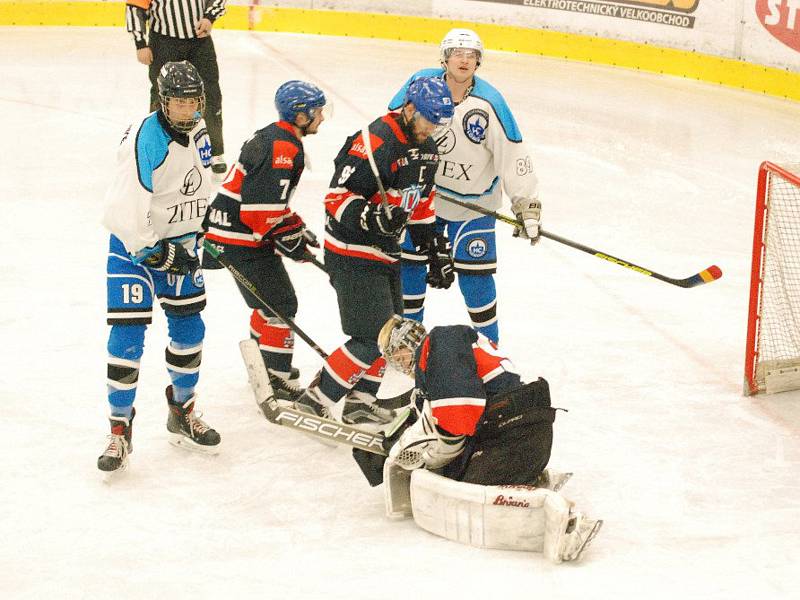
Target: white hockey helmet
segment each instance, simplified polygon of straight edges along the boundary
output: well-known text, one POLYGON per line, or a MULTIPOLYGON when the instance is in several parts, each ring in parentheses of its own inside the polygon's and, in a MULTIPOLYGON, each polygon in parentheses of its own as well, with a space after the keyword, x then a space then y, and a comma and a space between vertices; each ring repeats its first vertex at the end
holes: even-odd
POLYGON ((445 35, 440 45, 440 59, 442 63, 446 62, 453 50, 461 48, 475 50, 478 56, 476 64, 481 65, 483 50, 483 45, 481 40, 477 33, 469 29, 458 28, 454 28, 445 35))
POLYGON ((399 371, 411 376, 414 374, 415 356, 417 350, 425 338, 427 333, 423 325, 415 320, 404 318, 398 315, 393 315, 383 326, 379 333, 378 340, 379 348, 387 363, 399 371))

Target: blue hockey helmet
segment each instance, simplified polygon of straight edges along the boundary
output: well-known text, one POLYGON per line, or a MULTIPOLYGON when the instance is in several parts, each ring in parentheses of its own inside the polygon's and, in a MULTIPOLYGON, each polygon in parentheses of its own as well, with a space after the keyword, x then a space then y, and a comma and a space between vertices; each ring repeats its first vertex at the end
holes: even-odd
POLYGON ((449 88, 442 79, 433 77, 420 77, 412 82, 408 87, 406 92, 405 103, 413 103, 417 112, 428 121, 437 126, 444 126, 449 124, 454 112, 454 106, 449 88))
POLYGON ((157 86, 162 110, 169 123, 178 131, 187 132, 192 130, 203 116, 205 109, 205 93, 203 81, 196 68, 189 61, 177 61, 164 63, 157 78, 157 86), (170 108, 170 102, 173 98, 183 101, 195 100, 197 103, 195 109, 191 115, 175 114, 170 108))
POLYGON ((298 114, 305 113, 309 119, 314 119, 316 109, 326 106, 326 98, 322 90, 313 84, 298 80, 291 80, 282 84, 277 90, 275 96, 275 105, 281 119, 293 124, 298 114))

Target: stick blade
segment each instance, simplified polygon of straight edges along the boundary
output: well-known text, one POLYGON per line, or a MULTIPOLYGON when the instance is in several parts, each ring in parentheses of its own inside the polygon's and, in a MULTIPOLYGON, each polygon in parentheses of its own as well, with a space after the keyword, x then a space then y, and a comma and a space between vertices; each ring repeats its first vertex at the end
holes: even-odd
POLYGON ((706 269, 688 278, 680 280, 674 280, 675 284, 685 288, 690 288, 716 281, 722 277, 722 271, 718 266, 712 265, 706 269))

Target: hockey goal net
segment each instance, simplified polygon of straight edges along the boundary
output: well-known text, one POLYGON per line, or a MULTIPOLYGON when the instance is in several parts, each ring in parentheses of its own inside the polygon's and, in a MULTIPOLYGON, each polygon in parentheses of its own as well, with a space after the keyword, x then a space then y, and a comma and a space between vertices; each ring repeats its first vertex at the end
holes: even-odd
POLYGON ((744 394, 773 393, 800 388, 800 164, 778 165, 764 161, 759 171, 753 246, 744 389, 744 394))

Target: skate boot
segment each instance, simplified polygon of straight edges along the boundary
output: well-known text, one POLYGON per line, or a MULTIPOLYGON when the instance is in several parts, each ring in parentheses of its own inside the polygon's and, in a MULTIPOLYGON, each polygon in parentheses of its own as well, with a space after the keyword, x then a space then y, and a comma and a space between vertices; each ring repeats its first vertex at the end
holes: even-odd
POLYGON ((603 520, 596 520, 590 519, 580 512, 571 512, 566 531, 567 537, 562 556, 563 561, 576 561, 580 559, 588 545, 596 536, 603 524, 603 520))
POLYGON ((563 473, 547 468, 546 467, 533 484, 537 487, 549 489, 553 491, 558 492, 569 480, 572 477, 573 473, 569 472, 563 473))
POLYGON ((135 415, 135 409, 131 415, 130 419, 120 416, 110 416, 111 433, 108 437, 109 441, 104 453, 97 460, 97 466, 99 470, 109 473, 117 471, 122 471, 127 468, 128 460, 128 456, 132 451, 132 444, 131 440, 132 432, 132 422, 135 415))
POLYGON ((382 407, 379 400, 375 396, 361 391, 353 390, 346 395, 342 418, 343 422, 374 433, 381 430, 398 416, 394 410, 382 407))
POLYGON ((295 408, 299 411, 314 415, 315 416, 327 419, 333 419, 333 410, 334 404, 319 395, 317 388, 313 386, 309 386, 299 397, 295 402, 295 408))
POLYGON ((173 403, 173 391, 172 386, 167 386, 166 393, 169 410, 167 424, 167 428, 170 433, 170 442, 174 445, 197 451, 215 454, 219 451, 220 435, 200 418, 202 414, 194 412, 194 403, 196 395, 191 398, 182 405, 173 403))
POLYGON ((288 379, 276 372, 268 369, 269 380, 276 400, 291 403, 295 403, 305 390, 298 385, 299 371, 296 378, 292 379, 293 372, 288 379))

